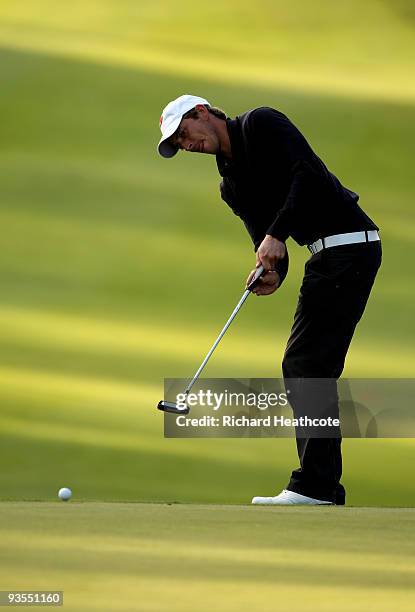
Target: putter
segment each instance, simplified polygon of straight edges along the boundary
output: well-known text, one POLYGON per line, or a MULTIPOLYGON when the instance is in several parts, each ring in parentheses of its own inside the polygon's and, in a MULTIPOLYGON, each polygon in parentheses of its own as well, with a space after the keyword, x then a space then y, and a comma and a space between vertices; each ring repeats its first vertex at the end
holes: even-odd
POLYGON ((171 402, 167 402, 163 400, 159 402, 157 408, 165 412, 176 414, 189 414, 189 408, 186 403, 187 397, 189 393, 209 359, 230 325, 250 293, 257 283, 264 271, 264 267, 262 265, 257 268, 254 276, 228 320, 207 355, 184 391, 185 399, 184 403, 186 407, 182 408, 171 402))

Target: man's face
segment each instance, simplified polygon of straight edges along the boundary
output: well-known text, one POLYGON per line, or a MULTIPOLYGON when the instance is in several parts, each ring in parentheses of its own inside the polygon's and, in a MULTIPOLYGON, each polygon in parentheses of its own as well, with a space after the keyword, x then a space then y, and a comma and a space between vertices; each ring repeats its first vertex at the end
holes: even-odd
POLYGON ((216 154, 220 153, 220 144, 218 136, 210 120, 210 114, 203 106, 203 110, 199 110, 197 118, 186 118, 182 120, 177 130, 170 138, 173 145, 183 150, 197 153, 216 154))

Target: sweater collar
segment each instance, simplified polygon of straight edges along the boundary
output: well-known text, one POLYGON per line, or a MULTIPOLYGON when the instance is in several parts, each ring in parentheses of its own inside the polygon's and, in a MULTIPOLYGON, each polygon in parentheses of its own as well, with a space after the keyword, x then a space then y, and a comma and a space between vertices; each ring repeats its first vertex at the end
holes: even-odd
POLYGON ((244 149, 243 146, 242 133, 239 116, 234 119, 227 118, 226 120, 227 128, 231 145, 232 159, 229 159, 223 156, 219 155, 216 156, 216 161, 219 172, 219 174, 223 177, 234 174, 240 166, 243 160, 243 153, 244 149))

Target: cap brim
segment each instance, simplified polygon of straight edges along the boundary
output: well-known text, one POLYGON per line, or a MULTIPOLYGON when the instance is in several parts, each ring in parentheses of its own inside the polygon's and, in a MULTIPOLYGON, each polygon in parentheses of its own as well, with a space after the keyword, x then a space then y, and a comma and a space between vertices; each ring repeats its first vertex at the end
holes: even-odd
POLYGON ((158 146, 158 150, 159 154, 165 158, 170 158, 174 156, 178 151, 178 148, 173 146, 173 145, 166 141, 161 141, 158 146))
POLYGON ((167 141, 175 132, 179 126, 182 118, 182 116, 170 124, 159 142, 158 147, 158 151, 160 155, 166 158, 170 158, 174 156, 178 151, 178 147, 176 147, 167 141))

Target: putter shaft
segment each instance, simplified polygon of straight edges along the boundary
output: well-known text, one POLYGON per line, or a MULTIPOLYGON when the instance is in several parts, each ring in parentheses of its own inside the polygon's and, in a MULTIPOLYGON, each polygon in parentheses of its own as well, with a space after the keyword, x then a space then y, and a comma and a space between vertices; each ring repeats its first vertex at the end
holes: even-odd
POLYGON ((202 371, 225 333, 239 311, 241 307, 256 284, 258 280, 264 271, 264 267, 262 265, 258 267, 254 277, 242 296, 240 300, 211 348, 190 382, 187 386, 184 392, 187 396, 202 371))

